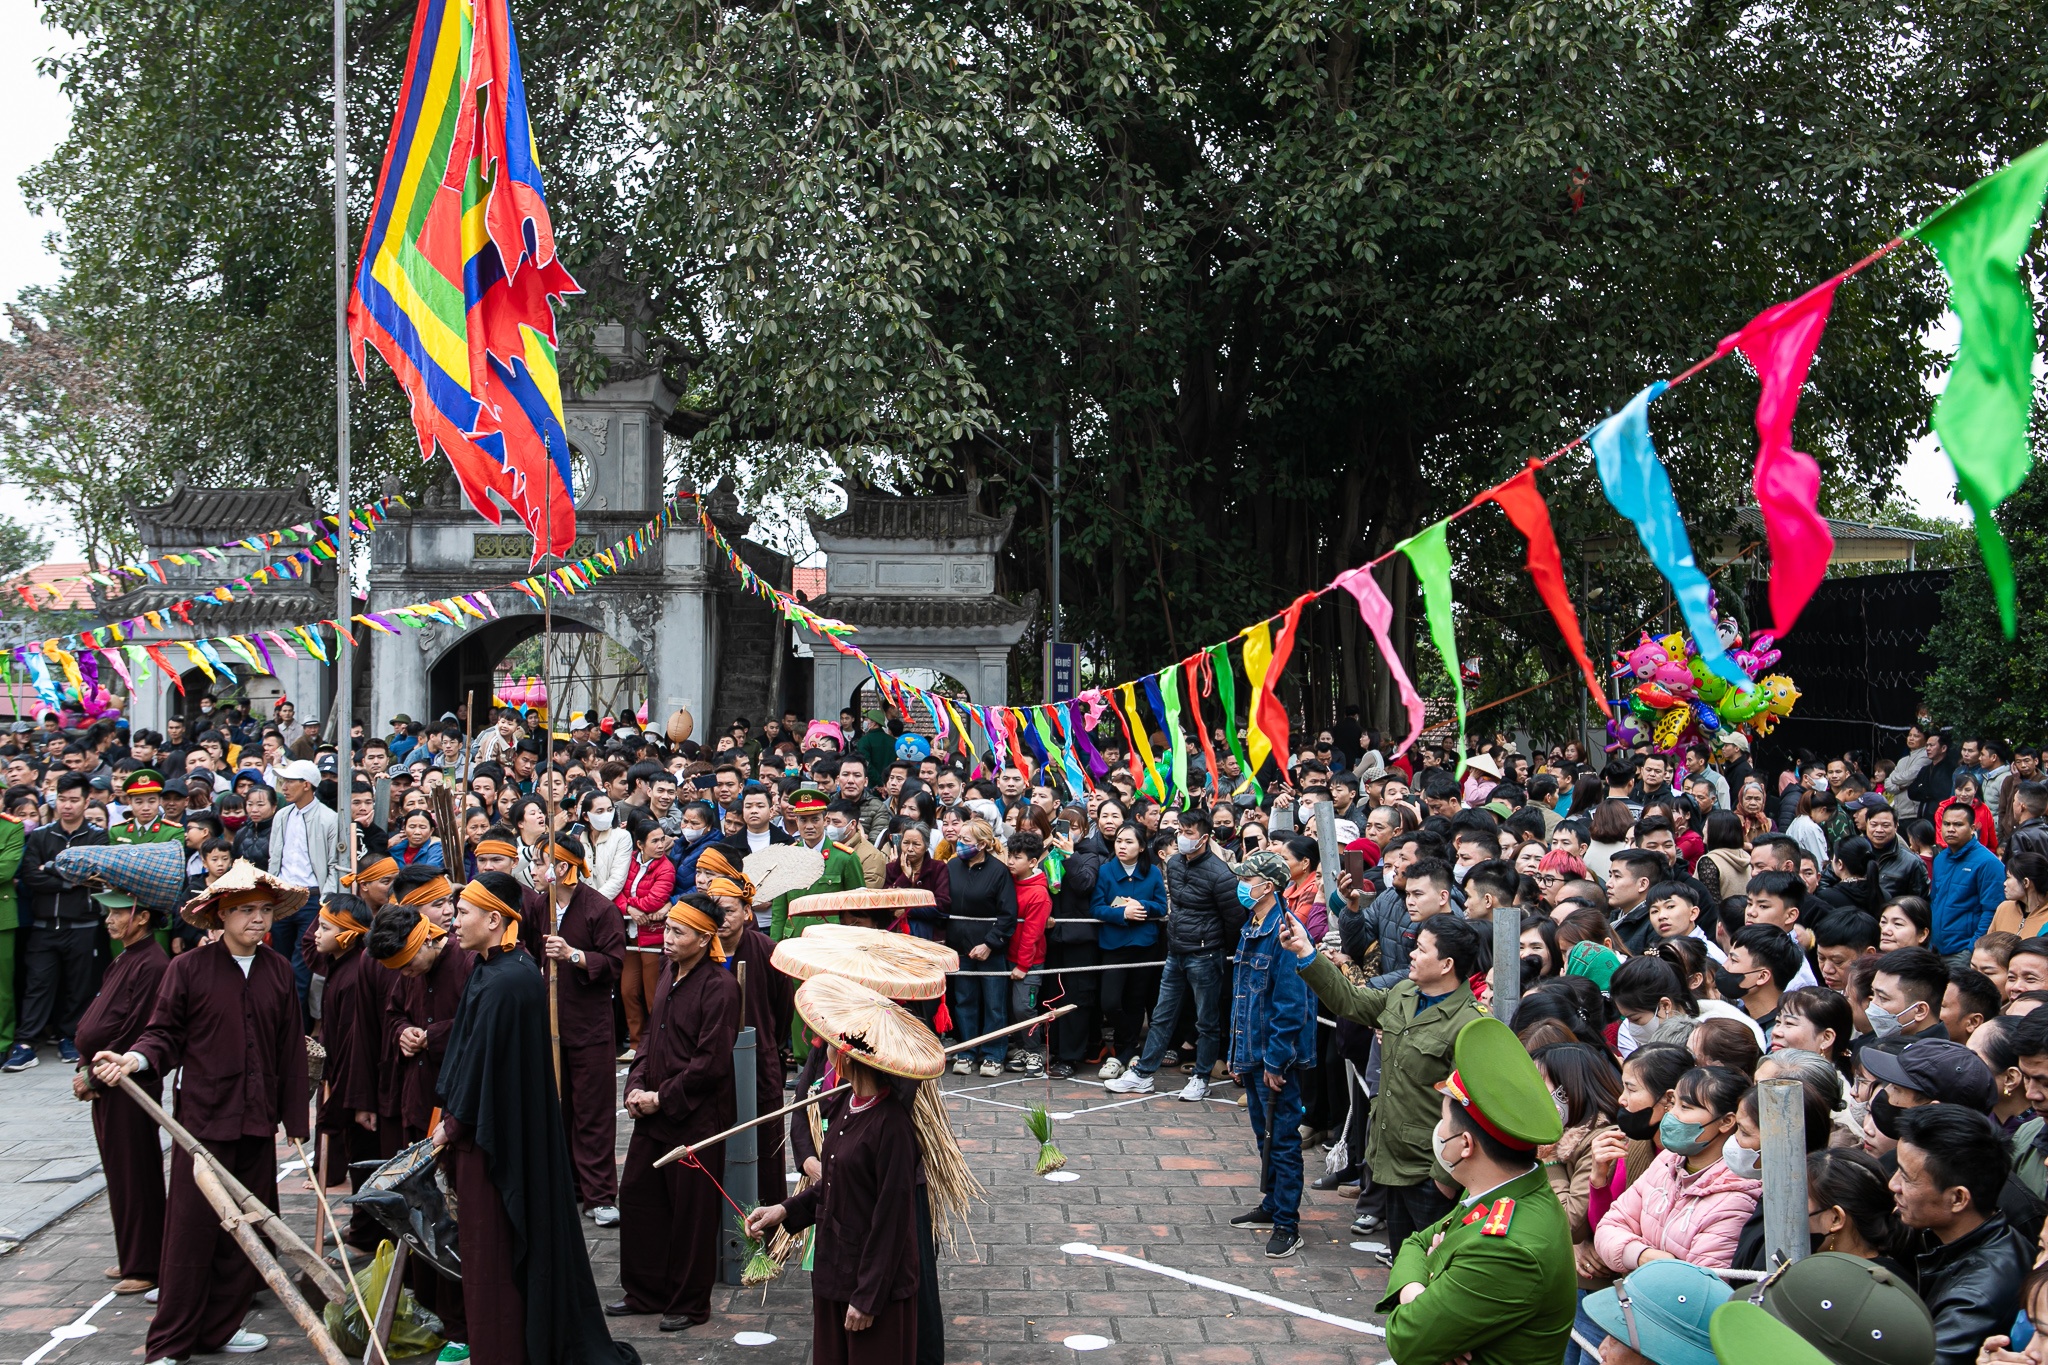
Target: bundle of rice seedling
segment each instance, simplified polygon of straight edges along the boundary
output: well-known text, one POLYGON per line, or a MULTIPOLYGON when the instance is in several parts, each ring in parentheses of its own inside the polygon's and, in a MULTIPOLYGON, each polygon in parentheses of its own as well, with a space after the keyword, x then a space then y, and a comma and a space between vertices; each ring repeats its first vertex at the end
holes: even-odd
POLYGON ((928 1192, 935 1233, 949 1252, 957 1251, 959 1231, 966 1228, 970 1246, 973 1238, 968 1223, 973 1201, 985 1197, 987 1191, 974 1176, 958 1146, 945 1110, 942 1095, 935 1081, 926 1080, 919 1084, 913 1106, 914 1127, 925 1165, 928 1192))
POLYGON ((1052 1141, 1052 1119, 1042 1104, 1032 1108, 1027 1115, 1027 1126, 1032 1135, 1038 1139, 1041 1145, 1035 1168, 1037 1174, 1041 1176, 1063 1168, 1066 1163, 1066 1158, 1052 1141))
MULTIPOLYGON (((745 1243, 744 1250, 747 1258, 742 1272, 742 1285, 747 1288, 763 1284, 776 1278, 782 1269, 782 1262, 771 1255, 763 1241, 746 1232, 743 1218, 741 1234, 745 1243)), ((746 1210, 749 1218, 758 1204, 746 1210)))

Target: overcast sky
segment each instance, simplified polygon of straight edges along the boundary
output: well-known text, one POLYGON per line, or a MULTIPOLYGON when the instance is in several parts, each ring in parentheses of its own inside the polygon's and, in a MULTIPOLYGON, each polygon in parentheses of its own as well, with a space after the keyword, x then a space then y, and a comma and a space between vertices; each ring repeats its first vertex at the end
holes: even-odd
MULTIPOLYGON (((0 140, 0 299, 11 299, 25 286, 54 283, 61 272, 57 258, 45 249, 45 238, 62 225, 29 212, 17 183, 21 175, 52 152, 68 128, 68 106, 55 81, 37 75, 36 61, 56 48, 60 37, 42 25, 35 0, 0 0, 0 126, 9 134, 0 140)), ((1901 484, 1923 513, 1959 517, 1951 471, 1930 437, 1917 444, 1901 477, 1901 484)), ((54 509, 11 497, 9 510, 56 540, 53 558, 78 559, 78 545, 54 509)))

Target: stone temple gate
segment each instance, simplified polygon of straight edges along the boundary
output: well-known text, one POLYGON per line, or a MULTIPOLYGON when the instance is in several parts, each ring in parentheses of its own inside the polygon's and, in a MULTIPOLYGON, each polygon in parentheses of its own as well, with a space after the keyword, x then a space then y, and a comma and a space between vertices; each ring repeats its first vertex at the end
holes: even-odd
MULTIPOLYGON (((684 522, 624 570, 552 605, 559 653, 564 633, 598 631, 636 658, 646 672, 646 695, 620 699, 629 706, 645 701, 653 725, 680 706, 691 710, 700 738, 740 714, 755 720, 781 708, 791 654, 789 632, 765 603, 740 588, 736 573, 708 550, 695 524, 684 522)), ((576 464, 577 558, 622 539, 657 513, 665 496, 663 424, 676 398, 658 374, 646 374, 564 403, 576 464)), ((369 610, 475 591, 480 586, 526 575, 532 539, 513 517, 494 528, 464 504, 450 476, 408 513, 396 513, 371 537, 369 610)), ((501 618, 463 631, 447 624, 371 638, 371 725, 382 727, 397 713, 431 721, 474 694, 488 698, 496 666, 512 648, 542 632, 543 617, 524 594, 509 588, 486 593, 501 618)), ((722 486, 706 496, 714 520, 762 578, 788 588, 791 566, 786 558, 741 538, 752 525, 722 486)), ((574 685, 562 690, 570 705, 580 705, 574 685)))

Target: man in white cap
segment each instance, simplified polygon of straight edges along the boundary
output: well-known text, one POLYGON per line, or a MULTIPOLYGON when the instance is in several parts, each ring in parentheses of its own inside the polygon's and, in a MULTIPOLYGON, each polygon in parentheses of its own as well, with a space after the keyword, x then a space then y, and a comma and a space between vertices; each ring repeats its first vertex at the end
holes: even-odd
POLYGON ((311 967, 298 945, 314 920, 323 894, 339 890, 338 816, 315 798, 322 774, 314 761, 295 759, 280 765, 280 786, 285 803, 273 820, 268 852, 268 872, 284 884, 308 891, 307 900, 296 912, 279 918, 272 928, 271 942, 292 964, 298 997, 303 1009, 310 985, 311 967))

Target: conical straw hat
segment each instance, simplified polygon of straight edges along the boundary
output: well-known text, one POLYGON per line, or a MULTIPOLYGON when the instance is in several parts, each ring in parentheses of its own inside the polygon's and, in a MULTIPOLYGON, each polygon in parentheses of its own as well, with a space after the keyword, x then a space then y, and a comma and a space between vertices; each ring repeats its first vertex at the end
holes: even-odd
POLYGON ((943 974, 961 970, 961 960, 958 952, 939 942, 892 930, 879 930, 858 926, 819 923, 804 927, 800 936, 866 948, 871 947, 881 952, 908 956, 925 963, 943 974))
POLYGON ((945 993, 946 959, 957 965, 958 957, 949 950, 938 948, 947 958, 936 958, 932 946, 905 934, 829 925, 813 925, 799 938, 786 939, 775 946, 770 964, 785 974, 803 981, 828 974, 853 980, 892 999, 937 999, 945 993))
POLYGON ((788 902, 787 913, 791 918, 852 913, 869 914, 908 908, 936 906, 936 897, 931 891, 913 887, 844 890, 805 896, 788 902))
POLYGON ((186 923, 208 932, 220 928, 219 905, 224 902, 235 903, 256 899, 270 900, 277 917, 290 915, 304 905, 310 894, 307 888, 290 885, 246 860, 238 859, 216 882, 184 905, 181 912, 186 923))
POLYGON ((918 1080, 934 1079, 943 1073, 946 1063, 944 1047, 930 1029, 908 1011, 877 992, 853 980, 830 974, 810 977, 795 992, 795 1008, 826 1044, 841 1048, 866 1065, 895 1076, 918 1080))
POLYGON ((755 886, 755 903, 767 904, 787 892, 800 892, 809 888, 823 875, 825 863, 822 854, 796 844, 768 845, 744 856, 743 870, 755 886))

